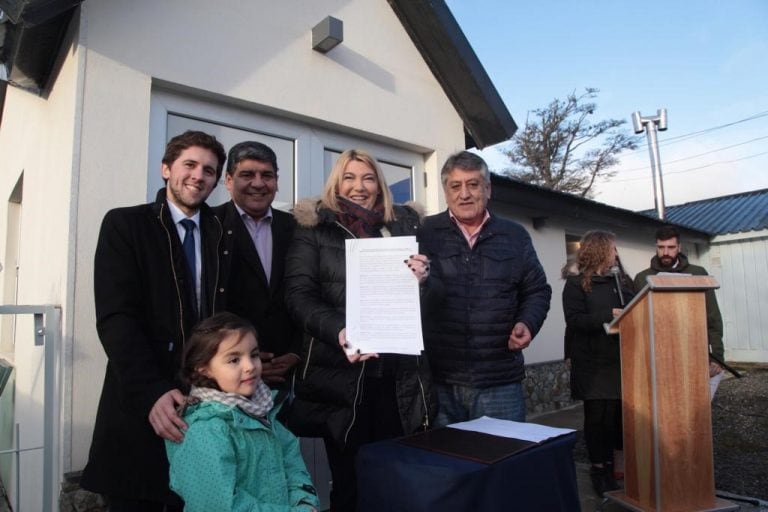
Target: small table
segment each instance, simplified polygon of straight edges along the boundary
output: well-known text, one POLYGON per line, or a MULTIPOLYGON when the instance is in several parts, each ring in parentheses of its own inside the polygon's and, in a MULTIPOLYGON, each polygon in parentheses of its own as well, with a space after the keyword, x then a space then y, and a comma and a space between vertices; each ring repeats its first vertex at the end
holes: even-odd
POLYGON ((357 465, 359 510, 363 512, 431 512, 439 511, 474 512, 517 510, 554 511, 572 512, 581 510, 573 454, 576 437, 575 432, 548 441, 492 464, 486 464, 409 446, 395 440, 388 440, 363 446, 358 453, 357 465))

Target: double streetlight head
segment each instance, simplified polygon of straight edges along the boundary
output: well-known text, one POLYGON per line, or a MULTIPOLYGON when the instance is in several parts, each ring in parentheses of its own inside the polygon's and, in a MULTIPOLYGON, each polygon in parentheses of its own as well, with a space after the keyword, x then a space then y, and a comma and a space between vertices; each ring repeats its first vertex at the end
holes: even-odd
POLYGON ((657 110, 657 116, 649 116, 643 117, 638 110, 632 114, 632 121, 635 134, 641 134, 649 123, 653 123, 658 131, 665 131, 667 128, 667 112, 665 108, 657 110))

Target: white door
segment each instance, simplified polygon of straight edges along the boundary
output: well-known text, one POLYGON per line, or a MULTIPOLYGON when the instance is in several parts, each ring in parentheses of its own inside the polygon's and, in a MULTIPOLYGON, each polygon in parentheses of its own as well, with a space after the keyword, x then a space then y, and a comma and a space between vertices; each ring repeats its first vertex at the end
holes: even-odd
MULTIPOLYGON (((227 150, 237 143, 247 140, 255 140, 271 147, 277 155, 279 187, 274 206, 287 211, 298 199, 319 195, 335 158, 344 150, 352 148, 364 149, 374 155, 381 164, 397 203, 418 199, 423 192, 422 180, 415 179, 423 174, 424 158, 421 153, 338 131, 311 124, 217 103, 162 90, 155 90, 152 95, 149 152, 147 201, 153 201, 157 190, 164 185, 159 170, 166 142, 172 137, 190 129, 200 130, 216 136, 227 150)), ((222 181, 207 202, 211 205, 218 205, 230 199, 222 181)))

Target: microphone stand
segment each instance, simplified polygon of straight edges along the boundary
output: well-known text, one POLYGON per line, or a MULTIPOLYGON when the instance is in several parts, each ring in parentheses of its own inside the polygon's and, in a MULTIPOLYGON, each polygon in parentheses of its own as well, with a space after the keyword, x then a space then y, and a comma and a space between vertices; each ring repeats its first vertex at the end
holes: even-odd
POLYGON ((742 375, 734 368, 725 363, 724 361, 710 353, 709 358, 714 361, 730 373, 737 378, 742 378, 742 375))
POLYGON ((622 308, 625 306, 625 303, 622 290, 620 277, 619 276, 620 271, 619 266, 615 265, 610 268, 610 272, 614 277, 616 284, 616 286, 622 308))

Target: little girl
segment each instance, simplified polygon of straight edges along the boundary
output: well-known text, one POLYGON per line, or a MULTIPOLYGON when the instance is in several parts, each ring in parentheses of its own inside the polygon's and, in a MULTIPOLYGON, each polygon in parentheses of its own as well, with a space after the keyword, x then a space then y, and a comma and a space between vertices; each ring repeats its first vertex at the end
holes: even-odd
POLYGON ((249 322, 229 313, 219 313, 203 321, 196 326, 184 349, 181 374, 184 383, 192 387, 181 414, 188 425, 182 443, 165 442, 170 466, 170 487, 184 499, 186 512, 240 511, 293 511, 316 512, 318 500, 299 450, 298 440, 276 420, 272 394, 261 378, 262 369, 255 330, 249 322))

